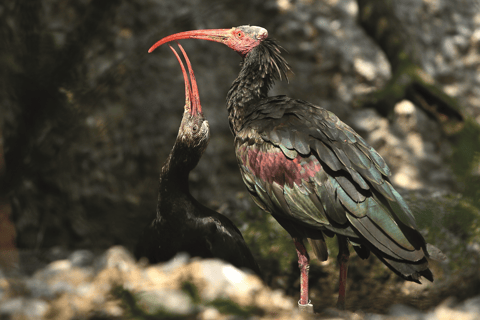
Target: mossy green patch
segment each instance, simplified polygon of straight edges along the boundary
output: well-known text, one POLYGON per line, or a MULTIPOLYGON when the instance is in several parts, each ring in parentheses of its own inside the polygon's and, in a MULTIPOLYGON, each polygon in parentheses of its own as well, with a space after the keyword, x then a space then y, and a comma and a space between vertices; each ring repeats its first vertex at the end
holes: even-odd
POLYGON ((465 269, 472 266, 480 261, 474 257, 479 254, 472 254, 472 247, 480 240, 480 210, 475 202, 469 197, 460 194, 439 196, 419 195, 412 191, 411 194, 406 197, 414 214, 419 228, 425 236, 426 241, 440 248, 447 256, 448 265, 446 267, 452 271, 465 269))
MULTIPOLYGON (((271 215, 253 206, 252 210, 256 211, 258 219, 250 221, 246 230, 242 231, 244 238, 252 252, 261 266, 267 266, 268 270, 263 269, 262 272, 272 272, 277 273, 281 270, 285 270, 290 269, 291 261, 297 259, 293 242, 290 236, 278 223, 271 215)), ((245 215, 245 213, 241 213, 240 216, 245 215)))
POLYGON ((189 295, 192 300, 192 301, 194 304, 198 304, 201 302, 201 298, 197 287, 196 286, 193 282, 189 280, 185 280, 182 284, 181 288, 183 292, 184 292, 189 295))
POLYGON ((253 315, 262 315, 262 310, 256 307, 252 306, 241 306, 234 302, 230 300, 226 299, 216 299, 207 304, 217 309, 222 314, 234 315, 242 317, 249 317, 253 315))
MULTIPOLYGON (((451 160, 452 169, 459 179, 465 183, 472 182, 472 172, 475 167, 477 168, 480 164, 480 126, 472 119, 466 118, 463 130, 454 137, 452 138, 453 152, 451 160)), ((474 185, 469 184, 466 188, 466 193, 473 189, 477 190, 480 189, 480 184, 478 179, 474 185)), ((470 195, 478 195, 477 193, 473 194, 470 192, 470 195)))

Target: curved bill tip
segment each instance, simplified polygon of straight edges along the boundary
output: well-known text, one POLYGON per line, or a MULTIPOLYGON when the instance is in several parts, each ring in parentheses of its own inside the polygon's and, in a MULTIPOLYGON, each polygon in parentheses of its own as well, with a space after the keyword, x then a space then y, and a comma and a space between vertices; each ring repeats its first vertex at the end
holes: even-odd
POLYGON ((181 67, 184 79, 185 85, 185 110, 189 112, 193 115, 200 114, 202 113, 198 89, 196 81, 190 61, 185 51, 181 45, 177 41, 177 44, 181 51, 187 64, 188 70, 188 74, 186 70, 182 61, 180 57, 174 48, 169 44, 170 49, 172 50, 176 57, 181 67), (188 77, 189 73, 190 77, 190 81, 188 77))
POLYGON ((154 51, 157 47, 161 46, 161 45, 174 40, 182 39, 181 34, 183 34, 186 32, 183 32, 175 34, 165 37, 158 41, 153 45, 149 48, 148 53, 150 53, 154 51))
POLYGON ((177 42, 177 44, 180 49, 181 50, 187 64, 188 69, 189 71, 191 86, 191 93, 192 109, 192 113, 194 114, 198 113, 202 113, 197 83, 196 80, 190 61, 185 51, 181 45, 177 42))
POLYGON ((230 36, 231 29, 206 29, 202 30, 198 30, 186 31, 174 34, 168 36, 163 38, 155 43, 148 51, 149 54, 154 51, 158 47, 168 42, 176 40, 185 39, 196 39, 207 40, 217 42, 222 42, 230 36))
POLYGON ((192 92, 189 81, 188 76, 183 63, 180 57, 174 48, 169 44, 170 49, 172 50, 176 57, 179 63, 182 70, 185 86, 185 105, 184 107, 186 111, 191 112, 192 107, 191 102, 192 104, 192 100, 191 98, 192 92))

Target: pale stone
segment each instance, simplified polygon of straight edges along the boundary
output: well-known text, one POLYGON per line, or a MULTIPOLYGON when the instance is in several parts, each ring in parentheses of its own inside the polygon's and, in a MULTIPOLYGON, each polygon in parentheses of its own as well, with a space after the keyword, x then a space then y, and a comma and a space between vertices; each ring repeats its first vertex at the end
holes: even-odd
POLYGON ((376 69, 374 64, 368 61, 359 58, 355 58, 357 59, 354 59, 354 65, 355 69, 357 72, 368 80, 371 81, 376 77, 376 69))

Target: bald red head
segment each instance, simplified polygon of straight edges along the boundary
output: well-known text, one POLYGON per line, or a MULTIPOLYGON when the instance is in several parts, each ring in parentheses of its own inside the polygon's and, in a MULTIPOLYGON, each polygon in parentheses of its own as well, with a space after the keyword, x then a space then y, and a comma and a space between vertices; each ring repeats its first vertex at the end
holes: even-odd
POLYGON ((196 30, 177 33, 166 37, 160 40, 151 47, 148 52, 150 53, 163 44, 171 41, 183 39, 199 39, 212 41, 222 43, 226 45, 233 50, 237 52, 243 57, 249 53, 252 49, 261 43, 264 39, 268 37, 268 33, 267 30, 261 27, 253 26, 242 26, 229 29, 214 29, 196 30))

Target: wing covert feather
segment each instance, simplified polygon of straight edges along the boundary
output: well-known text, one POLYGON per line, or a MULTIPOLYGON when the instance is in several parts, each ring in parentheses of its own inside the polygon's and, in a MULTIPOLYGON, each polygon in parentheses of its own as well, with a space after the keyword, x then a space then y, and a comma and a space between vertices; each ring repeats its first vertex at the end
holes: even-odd
POLYGON ((426 244, 417 230, 414 217, 403 199, 391 185, 388 178, 391 174, 387 165, 383 159, 364 139, 332 113, 321 108, 299 100, 278 97, 265 102, 265 106, 252 112, 251 121, 246 120, 244 130, 251 130, 252 138, 255 142, 251 147, 239 140, 237 142, 237 156, 242 166, 257 166, 255 170, 251 167, 241 171, 245 175, 249 169, 252 176, 244 177, 245 184, 254 197, 265 206, 275 207, 275 214, 290 218, 312 228, 326 229, 350 237, 360 247, 365 240, 380 252, 395 259, 413 261, 419 261, 426 256, 422 249, 426 244), (264 168, 270 164, 266 162, 265 157, 270 157, 276 166, 272 178, 265 173, 271 172, 264 168), (264 152, 264 157, 256 157, 255 163, 248 162, 248 153, 264 152), (404 233, 405 226, 417 233, 419 237, 404 233), (253 150, 264 144, 262 151, 253 150), (248 148, 242 152, 238 152, 239 148, 248 148), (279 177, 279 172, 285 176, 279 177))

